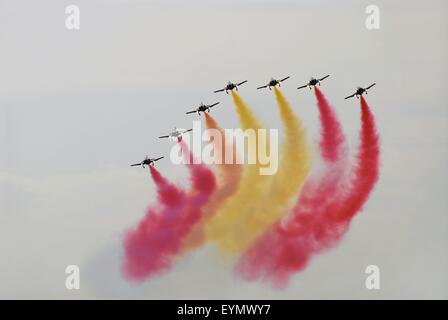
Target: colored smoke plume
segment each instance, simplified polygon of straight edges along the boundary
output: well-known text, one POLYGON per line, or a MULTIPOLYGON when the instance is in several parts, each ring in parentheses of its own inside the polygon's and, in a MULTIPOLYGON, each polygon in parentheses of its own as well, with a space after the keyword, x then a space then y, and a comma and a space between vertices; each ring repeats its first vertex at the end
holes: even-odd
MULTIPOLYGON (((238 191, 224 205, 210 221, 206 226, 206 235, 208 240, 216 243, 221 252, 233 253, 240 250, 240 241, 245 238, 247 226, 240 223, 246 221, 246 217, 251 215, 253 210, 263 193, 271 176, 259 174, 262 165, 256 155, 256 164, 246 164, 240 182, 238 191)), ((259 138, 258 129, 263 129, 262 125, 238 94, 232 91, 232 95, 235 107, 243 130, 254 129, 256 134, 256 142, 258 145, 259 138)), ((267 148, 260 151, 264 153, 269 152, 269 144, 263 145, 260 148, 267 148)), ((249 152, 259 152, 258 148, 249 149, 249 152)))
POLYGON ((287 218, 279 222, 259 239, 256 244, 249 249, 240 260, 236 267, 236 272, 248 280, 253 281, 262 278, 271 282, 275 287, 282 287, 286 285, 290 276, 306 267, 312 255, 324 249, 336 245, 340 239, 345 233, 353 216, 362 208, 378 179, 379 169, 379 144, 373 116, 363 98, 361 100, 361 123, 360 144, 356 158, 356 162, 352 170, 349 181, 346 173, 347 153, 344 136, 340 125, 322 93, 316 87, 316 95, 320 112, 321 132, 320 151, 323 159, 326 163, 326 168, 320 178, 314 178, 308 181, 296 207, 287 218))
POLYGON ((242 170, 242 166, 236 162, 237 152, 235 144, 228 144, 225 139, 225 135, 223 131, 218 125, 216 121, 208 113, 204 113, 207 127, 207 129, 214 129, 219 131, 222 138, 220 145, 216 141, 212 141, 215 147, 215 155, 216 159, 221 159, 222 164, 216 165, 218 173, 218 182, 217 189, 204 208, 201 220, 194 226, 192 230, 186 238, 184 242, 184 251, 189 251, 198 247, 204 243, 205 239, 205 233, 204 231, 205 225, 213 216, 217 211, 238 189, 242 170), (233 156, 233 161, 229 164, 224 164, 225 155, 230 152, 233 156))
MULTIPOLYGON (((124 274, 128 279, 140 282, 169 270, 172 266, 173 258, 180 252, 183 238, 189 233, 194 224, 201 219, 203 208, 215 190, 215 177, 211 171, 202 165, 189 164, 191 184, 191 190, 188 194, 167 181, 153 166, 149 166, 153 180, 156 184, 159 202, 157 206, 149 208, 143 218, 134 229, 130 230, 126 235, 124 241, 125 260, 124 265, 124 274)), ((191 159, 193 156, 185 143, 178 140, 184 157, 191 159)))
POLYGON ((240 252, 244 251, 289 209, 291 202, 298 193, 304 182, 311 168, 311 157, 309 148, 306 137, 306 131, 301 122, 295 115, 291 107, 279 89, 274 88, 274 91, 285 133, 284 142, 282 143, 280 151, 281 157, 279 168, 275 175, 270 179, 268 188, 264 191, 264 195, 260 197, 250 213, 242 217, 238 222, 237 230, 242 229, 245 231, 239 235, 236 251, 240 252))

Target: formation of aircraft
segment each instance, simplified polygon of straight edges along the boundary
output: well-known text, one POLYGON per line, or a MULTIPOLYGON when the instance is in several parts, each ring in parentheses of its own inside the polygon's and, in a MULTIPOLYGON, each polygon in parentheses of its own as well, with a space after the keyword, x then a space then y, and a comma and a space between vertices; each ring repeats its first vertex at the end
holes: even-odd
MULTIPOLYGON (((178 140, 182 139, 183 134, 187 133, 192 131, 194 129, 187 129, 187 130, 174 127, 173 131, 166 135, 160 136, 157 138, 168 138, 172 140, 178 140)), ((210 109, 219 104, 221 102, 217 102, 210 105, 207 105, 202 103, 194 110, 186 112, 186 114, 191 114, 196 113, 201 116, 201 113, 210 112, 210 109)), ((283 82, 291 77, 290 76, 280 79, 276 79, 272 78, 267 84, 263 86, 257 87, 257 90, 267 88, 271 91, 273 87, 279 86, 280 88, 282 82, 283 82)), ((222 89, 214 91, 214 93, 223 92, 230 93, 228 92, 234 90, 238 91, 238 87, 247 82, 247 80, 237 83, 233 83, 229 81, 227 85, 222 89)), ((321 78, 314 78, 312 77, 308 83, 297 88, 300 89, 308 87, 310 90, 317 85, 321 86, 321 82, 331 75, 327 75, 321 78)), ((376 85, 376 82, 367 87, 357 87, 356 92, 344 98, 345 99, 353 98, 354 97, 358 98, 364 94, 367 94, 369 89, 376 85)), ((158 158, 149 158, 147 155, 144 160, 139 163, 131 164, 131 166, 140 166, 144 167, 150 165, 154 166, 156 161, 164 158, 163 156, 158 158)))
POLYGON ((238 91, 238 87, 247 82, 247 80, 246 80, 239 83, 233 83, 229 81, 225 88, 214 91, 214 93, 223 92, 224 92, 225 90, 226 94, 228 94, 228 91, 233 91, 235 89, 237 91, 238 91))
POLYGON ((221 102, 218 102, 211 105, 206 105, 202 103, 200 105, 197 109, 192 111, 186 112, 186 114, 198 113, 199 116, 201 112, 210 112, 210 108, 211 108, 219 104, 221 102))
POLYGON ((359 99, 359 97, 363 95, 364 93, 367 94, 368 94, 367 90, 373 87, 377 83, 374 83, 369 86, 365 88, 359 87, 357 87, 357 89, 355 93, 349 96, 345 97, 345 99, 347 99, 351 98, 355 96, 359 99))
POLYGON ((173 131, 168 134, 169 135, 160 136, 157 138, 165 138, 176 139, 184 134, 188 132, 190 132, 194 129, 190 129, 184 130, 186 129, 181 129, 174 127, 173 131))
POLYGON ((141 167, 145 168, 145 166, 150 165, 154 166, 156 161, 158 161, 164 158, 163 156, 158 158, 149 158, 147 155, 144 160, 139 163, 131 164, 131 167, 138 166, 143 166, 141 167))
POLYGON ((263 86, 258 87, 257 89, 269 88, 270 91, 272 89, 270 88, 277 86, 281 87, 281 82, 282 82, 290 78, 290 76, 284 78, 279 80, 272 78, 271 79, 268 84, 267 84, 263 86))
POLYGON ((330 76, 331 75, 327 75, 321 78, 317 78, 317 79, 312 77, 309 82, 305 85, 299 87, 296 89, 300 89, 308 87, 310 90, 317 85, 321 86, 321 81, 322 81, 330 76))

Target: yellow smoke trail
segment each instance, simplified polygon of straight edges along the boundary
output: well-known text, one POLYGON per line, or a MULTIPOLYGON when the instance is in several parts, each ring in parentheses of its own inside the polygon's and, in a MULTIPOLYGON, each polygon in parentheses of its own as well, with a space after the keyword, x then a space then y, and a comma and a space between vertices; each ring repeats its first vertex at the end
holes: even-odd
MULTIPOLYGON (((272 224, 278 220, 296 197, 311 168, 311 153, 307 143, 305 129, 280 91, 275 88, 275 94, 281 117, 285 130, 285 139, 281 147, 282 158, 277 173, 269 179, 268 176, 260 176, 256 168, 249 166, 244 173, 240 191, 220 213, 217 220, 207 228, 207 236, 213 241, 217 241, 221 250, 226 252, 237 253, 244 251, 272 224)), ((239 111, 242 124, 244 128, 252 127, 261 128, 259 124, 247 108, 239 106, 239 99, 234 99, 239 111)))
POLYGON ((183 254, 191 251, 202 245, 205 241, 205 235, 204 228, 206 224, 229 197, 231 197, 238 189, 239 184, 242 171, 242 165, 236 163, 237 151, 234 144, 228 144, 225 139, 225 136, 223 131, 209 114, 205 113, 206 125, 208 129, 214 129, 220 132, 222 139, 220 146, 214 139, 212 142, 215 148, 214 156, 215 160, 220 159, 222 163, 217 165, 218 181, 218 187, 217 189, 207 204, 203 211, 203 216, 199 222, 194 226, 192 230, 183 242, 183 254), (229 152, 233 155, 232 164, 224 164, 225 155, 229 152))
POLYGON ((242 251, 249 247, 267 228, 277 221, 290 206, 293 199, 294 201, 311 169, 311 151, 306 138, 306 131, 301 122, 295 115, 291 107, 279 89, 274 88, 276 98, 284 128, 285 134, 285 138, 280 150, 281 158, 278 170, 271 180, 269 186, 265 195, 260 198, 258 203, 250 215, 245 216, 241 222, 246 228, 245 238, 239 238, 239 249, 242 251))
MULTIPOLYGON (((262 165, 259 161, 258 156, 256 156, 256 163, 245 165, 238 192, 228 201, 224 205, 205 227, 207 239, 217 244, 219 249, 224 252, 238 252, 241 248, 241 239, 245 239, 248 226, 241 224, 241 221, 245 221, 245 217, 251 215, 251 212, 256 205, 264 191, 271 176, 264 175, 260 175, 259 171, 262 165)), ((255 130, 256 136, 256 142, 258 146, 258 129, 263 129, 261 124, 238 94, 232 92, 233 99, 239 118, 243 130, 251 129, 255 130)), ((259 147, 267 149, 259 151, 269 153, 269 145, 259 147)), ((250 151, 256 153, 258 148, 250 151)))

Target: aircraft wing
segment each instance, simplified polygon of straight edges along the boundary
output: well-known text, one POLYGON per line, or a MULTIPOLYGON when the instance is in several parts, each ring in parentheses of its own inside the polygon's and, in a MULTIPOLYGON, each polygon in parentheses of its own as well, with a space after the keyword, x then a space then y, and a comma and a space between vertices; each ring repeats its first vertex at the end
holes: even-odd
POLYGON ((266 88, 269 86, 267 85, 259 87, 256 89, 261 89, 266 88))
POLYGON ((216 102, 218 103, 215 103, 211 105, 207 106, 210 108, 211 108, 219 104, 221 102, 216 102))
POLYGON ((287 77, 286 77, 280 80, 280 82, 282 82, 290 78, 290 76, 289 76, 287 77))
POLYGON ((322 78, 318 80, 321 81, 329 77, 331 75, 327 75, 322 78))
POLYGON ((226 90, 224 89, 226 88, 214 91, 214 93, 222 92, 226 90))
POLYGON ((169 138, 169 135, 165 135, 164 136, 160 136, 157 138, 169 138))
POLYGON ((247 80, 243 81, 237 84, 239 86, 247 82, 247 80))
POLYGON ((299 87, 296 89, 300 89, 305 88, 309 85, 304 85, 299 87))
POLYGON ((364 89, 367 90, 374 86, 375 85, 377 84, 375 83, 374 83, 371 85, 364 89))
POLYGON ((164 158, 163 156, 152 160, 153 162, 154 160, 154 162, 164 158))
POLYGON ((192 111, 186 112, 186 114, 190 114, 195 113, 198 111, 196 110, 192 111))
POLYGON ((354 94, 351 95, 346 97, 343 99, 348 99, 353 97, 356 95, 354 94))
POLYGON ((141 164, 142 163, 138 163, 134 164, 129 165, 132 167, 136 166, 140 166, 141 164))

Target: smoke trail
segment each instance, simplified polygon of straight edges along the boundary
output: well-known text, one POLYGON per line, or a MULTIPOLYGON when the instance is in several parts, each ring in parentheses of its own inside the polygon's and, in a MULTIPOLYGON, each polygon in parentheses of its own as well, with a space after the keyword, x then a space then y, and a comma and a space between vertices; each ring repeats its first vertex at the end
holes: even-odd
POLYGON ((221 143, 213 142, 215 149, 215 158, 221 160, 225 159, 226 154, 230 152, 233 156, 232 163, 226 165, 223 160, 221 164, 217 165, 218 171, 218 188, 204 208, 202 217, 198 224, 195 225, 192 230, 186 238, 184 242, 184 252, 192 250, 203 244, 205 240, 205 235, 204 231, 205 225, 213 216, 229 197, 231 197, 238 189, 242 170, 242 166, 236 162, 237 152, 235 144, 228 144, 225 139, 225 135, 223 131, 209 114, 204 113, 207 127, 207 129, 211 129, 218 130, 222 139, 221 143))
MULTIPOLYGON (((162 273, 172 267, 173 258, 181 250, 181 241, 189 232, 194 224, 201 218, 202 208, 214 191, 215 187, 215 178, 212 172, 202 165, 189 164, 192 187, 192 191, 188 195, 164 179, 154 167, 150 166, 151 174, 157 187, 160 204, 158 208, 150 208, 143 219, 139 223, 137 227, 126 234, 124 241, 125 256, 124 273, 127 278, 139 282, 162 273)), ((191 160, 193 156, 184 143, 179 141, 184 156, 191 160)))
POLYGON ((380 152, 379 137, 375 123, 374 117, 368 105, 363 96, 360 97, 361 116, 361 123, 360 142, 351 174, 350 188, 348 192, 337 198, 333 205, 328 207, 318 225, 314 229, 313 238, 317 240, 314 246, 314 252, 318 252, 322 250, 336 245, 348 229, 352 218, 362 209, 379 178, 379 166, 380 152))
POLYGON ((176 251, 177 244, 176 243, 177 226, 174 222, 181 212, 187 201, 187 196, 184 191, 169 183, 153 166, 149 166, 150 172, 153 179, 156 184, 160 208, 149 208, 143 218, 135 229, 127 233, 124 240, 125 257, 124 268, 124 273, 127 278, 140 282, 152 274, 157 274, 170 268, 169 259, 164 258, 176 251))
POLYGON ((334 211, 345 194, 339 190, 344 189, 348 156, 347 148, 341 126, 334 112, 321 92, 317 87, 315 91, 321 126, 320 152, 324 165, 324 170, 321 174, 313 175, 311 179, 306 182, 301 195, 295 207, 287 218, 279 222, 271 228, 243 256, 236 267, 236 272, 249 280, 264 278, 270 281, 277 287, 285 286, 291 274, 305 268, 312 253, 324 244, 319 242, 324 240, 328 235, 337 230, 337 226, 333 226, 332 230, 325 213, 334 211))
POLYGON ((265 192, 264 196, 259 198, 256 205, 250 213, 239 220, 239 228, 245 230, 238 239, 238 251, 242 251, 246 249, 274 223, 278 220, 288 207, 294 196, 296 196, 309 172, 311 167, 311 157, 309 148, 306 139, 306 132, 299 119, 295 116, 293 111, 289 104, 279 89, 274 88, 275 95, 285 132, 285 139, 281 147, 281 152, 282 156, 278 171, 272 178, 269 186, 265 192))
MULTIPOLYGON (((253 209, 263 193, 270 176, 258 174, 262 166, 257 155, 257 150, 263 152, 269 152, 269 144, 266 146, 258 146, 248 151, 255 153, 256 163, 254 164, 245 165, 244 170, 237 193, 228 201, 224 205, 210 221, 206 226, 206 235, 207 239, 217 244, 219 249, 224 252, 234 252, 240 250, 240 241, 245 238, 246 229, 247 225, 241 225, 239 221, 245 221, 245 216, 250 215, 253 209)), ((258 130, 263 128, 261 124, 238 94, 232 92, 233 99, 240 121, 243 130, 254 129, 256 136, 256 146, 260 138, 258 130)))
POLYGON ((347 224, 358 211, 362 209, 379 177, 379 160, 380 154, 379 137, 375 123, 374 117, 365 99, 362 95, 360 99, 361 113, 361 119, 362 127, 360 135, 361 143, 356 157, 356 161, 353 175, 354 177, 351 190, 348 196, 342 202, 339 210, 329 216, 333 221, 347 224))
POLYGON ((345 153, 348 151, 345 142, 345 137, 342 130, 341 125, 337 119, 336 115, 323 94, 316 86, 315 89, 315 94, 319 111, 319 115, 321 127, 320 154, 324 161, 329 162, 337 162, 343 154, 341 152, 345 153))

